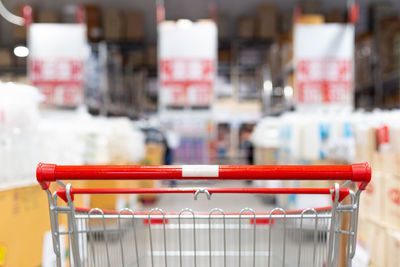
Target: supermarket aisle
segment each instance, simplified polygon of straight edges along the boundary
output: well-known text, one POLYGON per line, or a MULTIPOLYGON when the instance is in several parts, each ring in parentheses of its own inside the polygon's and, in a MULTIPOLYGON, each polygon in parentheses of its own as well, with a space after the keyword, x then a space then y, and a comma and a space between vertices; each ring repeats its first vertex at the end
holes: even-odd
MULTIPOLYGON (((265 196, 249 194, 215 194, 211 196, 211 200, 208 200, 205 194, 200 193, 197 200, 194 200, 194 195, 190 194, 170 194, 160 195, 158 202, 154 204, 151 208, 156 207, 163 209, 166 212, 176 212, 181 210, 184 208, 190 208, 194 211, 199 212, 205 212, 215 208, 220 208, 227 212, 240 212, 241 209, 245 208, 249 208, 253 209, 257 212, 265 212, 274 207, 270 204, 267 204, 265 196)), ((178 187, 194 187, 198 188, 217 187, 249 187, 244 181, 224 181, 222 182, 218 182, 198 184, 195 186, 192 184, 182 184, 178 187)))

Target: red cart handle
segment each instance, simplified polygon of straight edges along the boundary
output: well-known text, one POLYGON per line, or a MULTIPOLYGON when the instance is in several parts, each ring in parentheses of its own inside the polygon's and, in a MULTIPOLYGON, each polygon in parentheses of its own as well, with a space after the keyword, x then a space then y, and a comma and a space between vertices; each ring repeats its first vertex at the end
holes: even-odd
MULTIPOLYGON (((195 199, 199 193, 206 193, 210 195, 215 193, 222 194, 298 194, 332 194, 334 200, 334 188, 77 188, 71 187, 69 193, 73 202, 75 194, 181 194, 190 193, 195 194, 195 199)), ((350 189, 346 187, 341 187, 339 190, 339 203, 350 193, 350 189)), ((56 190, 58 196, 67 202, 67 189, 62 187, 56 190)))
POLYGON ((80 166, 62 165, 39 163, 37 167, 36 177, 43 189, 47 189, 50 182, 58 180, 166 180, 192 180, 196 179, 201 180, 349 180, 360 183, 359 188, 363 191, 371 178, 371 169, 369 163, 363 163, 348 165, 271 165, 264 166, 262 165, 162 165, 156 166, 124 165, 100 165, 80 166))

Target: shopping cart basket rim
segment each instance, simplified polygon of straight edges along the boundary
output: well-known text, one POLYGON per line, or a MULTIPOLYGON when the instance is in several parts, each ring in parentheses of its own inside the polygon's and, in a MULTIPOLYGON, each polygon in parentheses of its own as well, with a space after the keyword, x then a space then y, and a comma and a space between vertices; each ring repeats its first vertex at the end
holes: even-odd
POLYGON ((43 163, 39 163, 36 172, 36 176, 39 183, 44 190, 48 189, 51 182, 59 180, 332 180, 343 180, 357 182, 360 190, 364 190, 371 179, 371 168, 369 163, 359 163, 348 165, 156 165, 79 165, 60 165, 43 163))

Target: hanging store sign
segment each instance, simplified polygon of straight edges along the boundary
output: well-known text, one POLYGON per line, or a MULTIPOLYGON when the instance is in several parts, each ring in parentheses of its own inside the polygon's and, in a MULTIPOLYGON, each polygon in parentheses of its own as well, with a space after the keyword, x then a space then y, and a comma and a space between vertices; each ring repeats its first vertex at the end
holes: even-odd
POLYGON ((31 84, 37 87, 44 94, 45 98, 44 104, 57 106, 74 107, 83 103, 84 95, 84 64, 88 51, 86 36, 86 29, 85 25, 79 24, 52 24, 42 23, 40 24, 32 24, 29 28, 28 46, 30 51, 28 67, 28 74, 31 84))
POLYGON ((210 21, 194 22, 184 20, 176 22, 163 22, 158 25, 159 37, 159 83, 160 87, 159 94, 159 103, 161 109, 171 107, 204 106, 208 106, 212 103, 215 77, 217 42, 217 32, 215 23, 210 21))
POLYGON ((298 108, 332 105, 330 106, 351 106, 353 101, 354 73, 354 26, 349 24, 332 24, 326 24, 296 25, 295 29, 294 48, 295 72, 295 84, 298 108))

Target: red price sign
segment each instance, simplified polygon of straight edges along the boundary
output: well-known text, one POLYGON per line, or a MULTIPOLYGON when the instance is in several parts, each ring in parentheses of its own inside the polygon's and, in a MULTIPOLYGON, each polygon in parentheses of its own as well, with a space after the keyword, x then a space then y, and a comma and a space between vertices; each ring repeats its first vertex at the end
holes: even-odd
POLYGON ((179 58, 177 59, 165 59, 160 61, 160 68, 161 90, 163 90, 162 96, 164 97, 163 103, 167 105, 174 105, 205 106, 210 105, 213 96, 214 62, 208 59, 197 59, 179 58))
POLYGON ((296 70, 296 82, 298 90, 298 102, 302 104, 321 103, 347 103, 350 99, 350 95, 352 91, 352 64, 351 60, 331 58, 333 59, 306 59, 298 60, 296 70))
POLYGON ((84 92, 83 89, 83 60, 63 58, 49 58, 45 59, 30 59, 30 70, 29 74, 32 84, 40 89, 45 96, 45 104, 64 106, 77 106, 82 104, 84 92))

